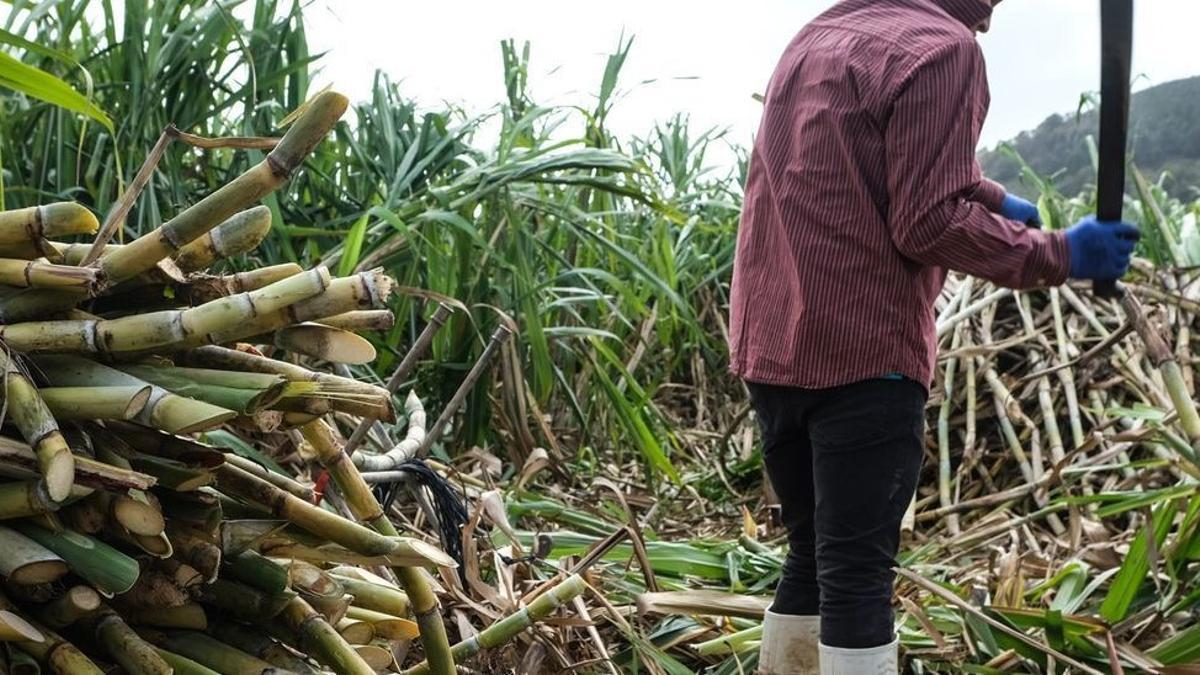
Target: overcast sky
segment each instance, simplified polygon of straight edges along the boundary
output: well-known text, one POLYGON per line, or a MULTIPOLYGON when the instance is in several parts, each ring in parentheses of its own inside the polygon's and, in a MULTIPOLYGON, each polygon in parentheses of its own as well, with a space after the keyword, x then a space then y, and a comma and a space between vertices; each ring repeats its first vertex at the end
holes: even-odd
MULTIPOLYGON (((539 104, 588 104, 598 88, 606 57, 615 48, 622 33, 635 37, 620 83, 627 93, 616 109, 611 125, 619 133, 645 133, 654 122, 677 112, 687 113, 698 126, 728 127, 732 141, 748 145, 758 125, 759 106, 750 95, 762 91, 783 48, 801 25, 832 4, 832 0, 742 0, 733 3, 702 0, 610 0, 601 4, 544 0, 450 0, 414 3, 391 0, 316 0, 306 11, 311 48, 328 52, 318 84, 330 83, 355 98, 366 97, 375 68, 401 81, 407 94, 429 106, 448 99, 478 113, 504 99, 499 42, 509 37, 533 43, 529 89, 539 104)), ((1035 125, 1052 112, 1073 112, 1082 92, 1098 89, 1098 2, 1094 0, 1005 0, 998 8, 991 33, 980 37, 988 60, 993 102, 982 142, 988 146, 1035 125)), ((1200 52, 1197 48, 1200 4, 1197 0, 1140 0, 1137 4, 1134 72, 1143 76, 1136 88, 1200 73, 1200 52)))

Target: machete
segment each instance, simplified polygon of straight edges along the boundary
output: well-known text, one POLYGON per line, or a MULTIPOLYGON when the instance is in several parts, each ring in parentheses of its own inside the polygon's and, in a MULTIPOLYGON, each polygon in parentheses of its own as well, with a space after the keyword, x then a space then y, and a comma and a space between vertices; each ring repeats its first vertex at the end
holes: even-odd
MULTIPOLYGON (((1125 183, 1125 168, 1129 107, 1132 45, 1133 0, 1101 0, 1101 94, 1097 189, 1097 219, 1101 221, 1120 221, 1122 217, 1125 183)), ((1093 289, 1094 295, 1107 298, 1119 297, 1123 291, 1118 280, 1094 280, 1093 289)))

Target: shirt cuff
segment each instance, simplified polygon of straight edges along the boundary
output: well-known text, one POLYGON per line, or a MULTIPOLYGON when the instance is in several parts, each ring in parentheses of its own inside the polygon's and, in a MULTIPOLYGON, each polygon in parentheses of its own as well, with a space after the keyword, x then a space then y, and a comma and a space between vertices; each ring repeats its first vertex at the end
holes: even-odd
POLYGON ((1064 231, 1047 232, 1032 229, 1028 232, 1039 240, 1031 252, 1026 265, 1025 274, 1026 288, 1043 288, 1061 285, 1068 280, 1070 268, 1070 257, 1064 231))
POLYGON ((997 182, 984 177, 977 186, 973 195, 973 200, 983 205, 992 213, 999 213, 1001 210, 1002 203, 1007 193, 1006 188, 997 182))

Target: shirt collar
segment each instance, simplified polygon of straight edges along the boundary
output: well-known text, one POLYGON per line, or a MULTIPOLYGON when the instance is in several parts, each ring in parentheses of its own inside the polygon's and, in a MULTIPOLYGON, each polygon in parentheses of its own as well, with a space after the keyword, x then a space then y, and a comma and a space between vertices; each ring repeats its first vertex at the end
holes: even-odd
POLYGON ((993 10, 991 0, 934 0, 935 4, 956 19, 960 21, 970 29, 991 16, 993 10))

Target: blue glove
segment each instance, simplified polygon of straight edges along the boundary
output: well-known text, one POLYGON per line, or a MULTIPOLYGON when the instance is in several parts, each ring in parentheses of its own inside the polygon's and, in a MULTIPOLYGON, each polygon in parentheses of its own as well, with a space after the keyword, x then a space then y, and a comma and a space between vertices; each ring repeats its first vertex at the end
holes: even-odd
POLYGON ((1098 222, 1094 216, 1089 216, 1067 230, 1065 234, 1070 260, 1070 277, 1076 279, 1105 280, 1120 279, 1129 268, 1131 255, 1140 237, 1138 228, 1126 222, 1098 222))
POLYGON ((1038 207, 1034 204, 1013 194, 1006 194, 1001 204, 1000 215, 1009 220, 1015 221, 1033 227, 1040 227, 1042 223, 1038 207))

